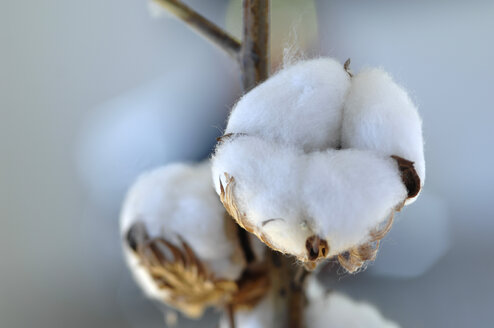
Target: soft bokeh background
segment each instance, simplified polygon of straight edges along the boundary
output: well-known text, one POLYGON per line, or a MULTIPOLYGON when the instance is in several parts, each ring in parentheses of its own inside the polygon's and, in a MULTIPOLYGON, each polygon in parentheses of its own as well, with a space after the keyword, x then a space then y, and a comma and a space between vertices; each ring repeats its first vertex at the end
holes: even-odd
MULTIPOLYGON (((0 327, 164 327, 162 313, 139 292, 124 265, 120 251, 118 227, 119 207, 128 184, 143 170, 175 160, 195 160, 206 157, 223 127, 228 110, 240 94, 239 72, 233 61, 172 18, 151 18, 145 0, 96 0, 76 1, 46 0, 0 1, 0 327)), ((407 327, 492 327, 494 302, 494 238, 494 217, 491 207, 494 194, 493 123, 494 59, 494 1, 367 1, 292 1, 273 1, 273 63, 280 64, 285 45, 299 44, 308 56, 327 55, 343 61, 351 57, 354 72, 365 66, 382 66, 409 90, 423 117, 426 144, 427 180, 423 196, 400 216, 377 259, 365 272, 355 276, 326 273, 327 286, 348 292, 354 298, 374 303, 385 315, 407 327)), ((239 24, 238 0, 185 1, 212 20, 236 34, 239 24)), ((182 319, 179 326, 214 327, 214 313, 209 313, 207 323, 190 323, 182 319)))

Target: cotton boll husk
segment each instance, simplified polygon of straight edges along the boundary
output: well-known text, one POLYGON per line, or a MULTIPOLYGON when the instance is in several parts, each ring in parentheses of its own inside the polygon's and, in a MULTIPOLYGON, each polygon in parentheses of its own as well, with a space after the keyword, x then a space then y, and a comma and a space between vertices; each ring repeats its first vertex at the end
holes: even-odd
MULTIPOLYGON (((248 310, 239 310, 235 312, 235 322, 236 328, 266 328, 275 326, 274 323, 275 310, 274 305, 274 299, 271 293, 259 303, 252 309, 248 310)), ((219 328, 230 328, 227 316, 224 313, 220 320, 219 328)))
POLYGON ((327 293, 322 286, 315 281, 315 279, 311 279, 307 292, 309 303, 304 314, 305 322, 307 328, 359 328, 363 327, 370 328, 399 328, 400 326, 396 323, 388 320, 382 316, 378 309, 370 304, 363 302, 357 302, 343 294, 334 291, 327 293))
POLYGON ((425 178, 425 166, 423 149, 422 126, 421 119, 415 106, 405 91, 393 81, 387 73, 379 69, 366 69, 353 77, 351 86, 345 104, 342 131, 342 147, 374 150, 389 156, 396 155, 414 162, 414 166, 419 177, 422 186, 425 178))
MULTIPOLYGON (((245 264, 242 257, 235 256, 239 250, 238 240, 229 236, 236 236, 235 231, 227 231, 227 229, 236 229, 234 225, 225 224, 225 210, 214 191, 210 178, 210 165, 207 161, 199 165, 187 164, 173 164, 162 167, 142 175, 128 192, 121 215, 121 232, 124 236, 131 225, 138 221, 143 221, 150 237, 161 237, 176 245, 180 245, 180 237, 191 247, 198 257, 216 277, 234 280, 239 277, 245 264)), ((132 260, 128 258, 130 266, 134 269, 132 260)))
POLYGON ((325 238, 329 244, 330 249, 329 256, 336 255, 369 240, 369 231, 378 227, 406 197, 407 192, 402 182, 397 164, 394 159, 376 154, 374 152, 348 149, 309 153, 305 166, 305 173, 299 196, 304 199, 307 219, 314 232, 325 238))
POLYGON ((242 97, 232 110, 225 133, 243 133, 262 137, 269 140, 284 143, 310 151, 340 146, 340 140, 342 116, 344 101, 350 85, 349 76, 340 63, 329 57, 300 62, 280 71, 242 97))
POLYGON ((225 173, 235 178, 234 196, 239 208, 253 228, 256 235, 264 233, 269 237, 271 247, 282 252, 291 254, 301 257, 305 255, 305 241, 309 235, 310 231, 304 231, 300 226, 300 219, 302 215, 302 201, 299 194, 300 184, 300 173, 302 169, 299 157, 303 155, 303 151, 287 146, 283 147, 276 143, 249 136, 238 136, 226 141, 217 148, 212 160, 212 175, 217 193, 221 193, 220 182, 225 187, 228 183, 225 173))
POLYGON ((330 253, 325 256, 333 256, 366 242, 369 238, 369 232, 387 218, 398 204, 406 198, 406 190, 402 182, 396 162, 391 158, 378 155, 368 151, 350 150, 331 150, 306 154, 294 148, 263 140, 257 137, 239 136, 219 146, 214 157, 212 170, 217 192, 221 193, 220 180, 224 187, 229 183, 225 173, 235 178, 234 193, 236 203, 255 234, 268 241, 270 246, 279 251, 294 255, 304 261, 308 261, 307 254, 306 241, 309 236, 317 235, 326 239, 329 244, 330 253))

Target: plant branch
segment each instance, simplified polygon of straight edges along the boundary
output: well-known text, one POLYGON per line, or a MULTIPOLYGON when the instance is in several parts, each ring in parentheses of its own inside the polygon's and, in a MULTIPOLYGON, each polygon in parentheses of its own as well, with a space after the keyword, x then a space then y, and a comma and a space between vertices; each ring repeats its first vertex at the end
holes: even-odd
POLYGON ((229 328, 236 328, 234 312, 233 305, 231 304, 230 303, 227 307, 225 312, 226 312, 228 320, 229 328))
POLYGON ((245 93, 247 92, 257 84, 265 80, 269 74, 269 0, 243 0, 243 35, 240 62, 242 73, 242 80, 245 93))
POLYGON ((183 3, 179 0, 152 0, 174 15, 185 22, 188 26, 203 36, 215 45, 222 49, 231 56, 236 59, 241 50, 241 46, 240 42, 216 25, 183 3))

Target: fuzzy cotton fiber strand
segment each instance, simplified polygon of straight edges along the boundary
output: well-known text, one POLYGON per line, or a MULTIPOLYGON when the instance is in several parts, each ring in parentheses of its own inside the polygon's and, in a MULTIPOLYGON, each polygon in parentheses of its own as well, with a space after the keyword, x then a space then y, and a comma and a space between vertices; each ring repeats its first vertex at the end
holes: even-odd
MULTIPOLYGON (((126 236, 131 226, 137 222, 142 222, 151 238, 161 237, 176 246, 180 246, 182 240, 190 246, 200 260, 215 277, 223 279, 234 280, 239 277, 245 265, 243 257, 239 256, 240 248, 234 224, 229 224, 232 220, 225 217, 225 210, 214 191, 210 178, 210 162, 205 162, 199 165, 187 164, 173 164, 153 170, 140 176, 136 183, 129 190, 122 210, 120 223, 122 236, 126 236)), ((125 244, 124 250, 128 264, 136 279, 148 296, 160 300, 166 299, 168 293, 159 289, 146 270, 141 266, 138 256, 125 244)))
MULTIPOLYGON (((423 149, 422 122, 416 108, 405 91, 395 83, 387 73, 379 69, 366 69, 352 78, 352 83, 345 104, 342 131, 342 147, 372 150, 388 156, 396 155, 414 162, 414 166, 419 177, 422 186, 425 178, 425 165, 423 149)), ((410 203, 415 197, 406 201, 410 203)))
POLYGON ((269 140, 285 143, 309 151, 339 146, 342 116, 345 97, 350 86, 350 78, 340 63, 330 58, 321 58, 309 61, 303 61, 282 70, 252 90, 237 103, 231 113, 225 133, 242 133, 259 136, 269 140))
POLYGON ((424 168, 421 122, 416 109, 405 92, 392 81, 387 74, 379 70, 369 70, 352 77, 340 63, 328 57, 299 62, 279 72, 241 98, 231 112, 225 134, 219 141, 212 159, 212 174, 216 190, 226 208, 239 224, 275 250, 295 256, 312 268, 322 259, 349 252, 350 258, 338 258, 349 272, 354 272, 367 261, 375 257, 379 241, 390 228, 394 211, 402 207, 406 199, 412 197, 423 182, 424 168))

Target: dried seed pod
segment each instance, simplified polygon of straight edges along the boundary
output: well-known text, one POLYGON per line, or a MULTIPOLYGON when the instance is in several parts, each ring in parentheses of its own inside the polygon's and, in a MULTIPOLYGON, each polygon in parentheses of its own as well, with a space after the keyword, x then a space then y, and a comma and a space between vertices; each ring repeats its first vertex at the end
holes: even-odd
POLYGON ((125 253, 128 264, 136 279, 147 295, 178 309, 190 317, 199 317, 207 306, 221 307, 227 304, 249 307, 258 302, 269 283, 260 261, 263 255, 255 240, 248 240, 251 260, 257 266, 249 267, 246 256, 239 239, 239 228, 226 213, 212 187, 209 163, 197 165, 175 164, 164 167, 143 175, 129 191, 122 211, 121 224, 125 253))
POLYGON ((380 71, 355 75, 349 74, 349 61, 344 66, 331 59, 324 58, 301 62, 281 71, 242 97, 232 111, 224 137, 220 139, 213 157, 213 180, 224 206, 241 227, 253 233, 268 246, 278 251, 296 256, 311 270, 323 259, 336 256, 348 271, 355 272, 376 255, 380 241, 389 229, 377 229, 385 222, 408 201, 416 197, 423 183, 424 169, 420 118, 405 92, 380 71))

